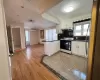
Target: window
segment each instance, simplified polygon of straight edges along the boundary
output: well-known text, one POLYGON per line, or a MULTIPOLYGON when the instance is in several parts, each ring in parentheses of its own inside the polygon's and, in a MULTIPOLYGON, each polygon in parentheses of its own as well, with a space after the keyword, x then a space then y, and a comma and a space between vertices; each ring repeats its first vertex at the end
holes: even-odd
POLYGON ((74 26, 74 36, 89 36, 90 34, 90 21, 85 21, 87 22, 75 23, 74 26))
POLYGON ((82 26, 80 25, 76 26, 75 25, 75 30, 73 31, 75 31, 74 35, 79 36, 83 35, 82 34, 81 32, 82 30, 82 26))
POLYGON ((81 25, 79 25, 74 28, 78 31, 81 31, 82 28, 81 25))
POLYGON ((53 40, 57 40, 57 36, 56 29, 53 29, 53 40))
POLYGON ((89 24, 84 24, 83 27, 83 36, 87 36, 85 35, 89 36, 90 34, 90 29, 89 24))
POLYGON ((48 29, 50 30, 46 30, 46 34, 45 34, 47 42, 48 41, 50 41, 57 40, 57 36, 56 29, 48 29))
POLYGON ((29 39, 29 31, 25 31, 26 40, 28 43, 29 39))

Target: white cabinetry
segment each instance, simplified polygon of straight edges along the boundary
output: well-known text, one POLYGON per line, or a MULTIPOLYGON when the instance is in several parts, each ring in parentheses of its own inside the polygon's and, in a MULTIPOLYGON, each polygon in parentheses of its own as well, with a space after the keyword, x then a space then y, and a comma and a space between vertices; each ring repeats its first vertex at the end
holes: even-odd
POLYGON ((86 46, 87 42, 77 41, 72 41, 72 54, 79 55, 77 56, 87 57, 86 54, 86 46))
POLYGON ((53 41, 51 42, 44 42, 44 49, 45 55, 51 56, 52 55, 59 51, 60 51, 60 41, 53 41))
POLYGON ((85 47, 86 43, 87 42, 79 42, 79 44, 77 45, 79 45, 78 49, 79 51, 79 55, 85 57, 86 51, 86 45, 85 47))
POLYGON ((74 54, 78 55, 78 45, 76 41, 72 41, 72 54, 74 54))

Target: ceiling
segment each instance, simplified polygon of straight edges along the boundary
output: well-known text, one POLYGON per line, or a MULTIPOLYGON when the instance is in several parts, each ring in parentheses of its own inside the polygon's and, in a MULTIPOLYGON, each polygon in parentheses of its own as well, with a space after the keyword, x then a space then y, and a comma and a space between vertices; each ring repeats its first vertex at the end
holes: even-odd
POLYGON ((26 21, 24 24, 24 26, 27 30, 28 28, 35 29, 41 29, 53 27, 56 27, 57 24, 47 20, 43 19, 40 20, 31 22, 26 21))
POLYGON ((47 13, 59 18, 60 19, 68 19, 83 15, 87 14, 91 14, 92 10, 92 8, 93 0, 64 0, 58 4, 50 9, 45 13, 47 13), (65 13, 61 10, 65 7, 69 7, 67 6, 71 6, 75 9, 73 11, 68 13, 65 13))
POLYGON ((52 20, 50 21, 45 19, 41 16, 44 12, 48 14, 53 16, 55 18, 64 20, 72 18, 83 15, 91 13, 92 6, 93 2, 93 0, 4 0, 4 4, 6 17, 7 23, 9 25, 14 23, 18 24, 20 23, 24 23, 26 29, 27 28, 46 28, 56 26, 56 23, 52 22, 52 20), (74 10, 72 12, 66 13, 62 12, 62 9, 66 6, 71 6, 69 5, 73 6, 74 10), (31 22, 28 20, 32 20, 31 22))
POLYGON ((39 27, 44 28, 51 27, 57 25, 54 23, 49 21, 42 18, 41 14, 46 11, 50 8, 52 7, 61 1, 62 0, 4 0, 4 5, 6 17, 7 25, 9 25, 14 23, 18 24, 20 23, 24 23, 26 27, 31 28, 41 28, 39 27), (33 20, 33 22, 29 22, 29 20, 33 20))

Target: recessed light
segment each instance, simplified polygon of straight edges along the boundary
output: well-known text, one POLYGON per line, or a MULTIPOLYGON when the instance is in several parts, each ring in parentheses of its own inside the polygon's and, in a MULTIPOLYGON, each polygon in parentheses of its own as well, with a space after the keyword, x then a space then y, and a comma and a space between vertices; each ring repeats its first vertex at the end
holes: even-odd
POLYGON ((24 6, 21 6, 21 8, 24 8, 24 6))
POLYGON ((34 20, 30 19, 29 22, 34 22, 34 20))
POLYGON ((65 7, 64 6, 63 11, 69 13, 67 12, 71 12, 75 9, 71 6, 69 7, 65 7))

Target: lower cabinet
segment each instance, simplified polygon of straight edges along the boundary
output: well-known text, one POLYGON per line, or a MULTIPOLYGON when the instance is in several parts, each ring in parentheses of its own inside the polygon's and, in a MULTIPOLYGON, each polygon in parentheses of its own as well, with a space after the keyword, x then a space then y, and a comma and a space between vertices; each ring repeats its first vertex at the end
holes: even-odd
POLYGON ((71 49, 72 53, 73 54, 78 55, 79 51, 78 53, 78 45, 76 41, 72 41, 72 51, 71 49))
POLYGON ((60 41, 55 41, 51 42, 44 42, 44 54, 50 56, 54 54, 59 51, 60 51, 60 41))
POLYGON ((87 45, 88 47, 87 43, 88 44, 87 42, 77 41, 72 41, 72 54, 79 55, 77 56, 87 57, 86 51, 88 50, 87 45))

